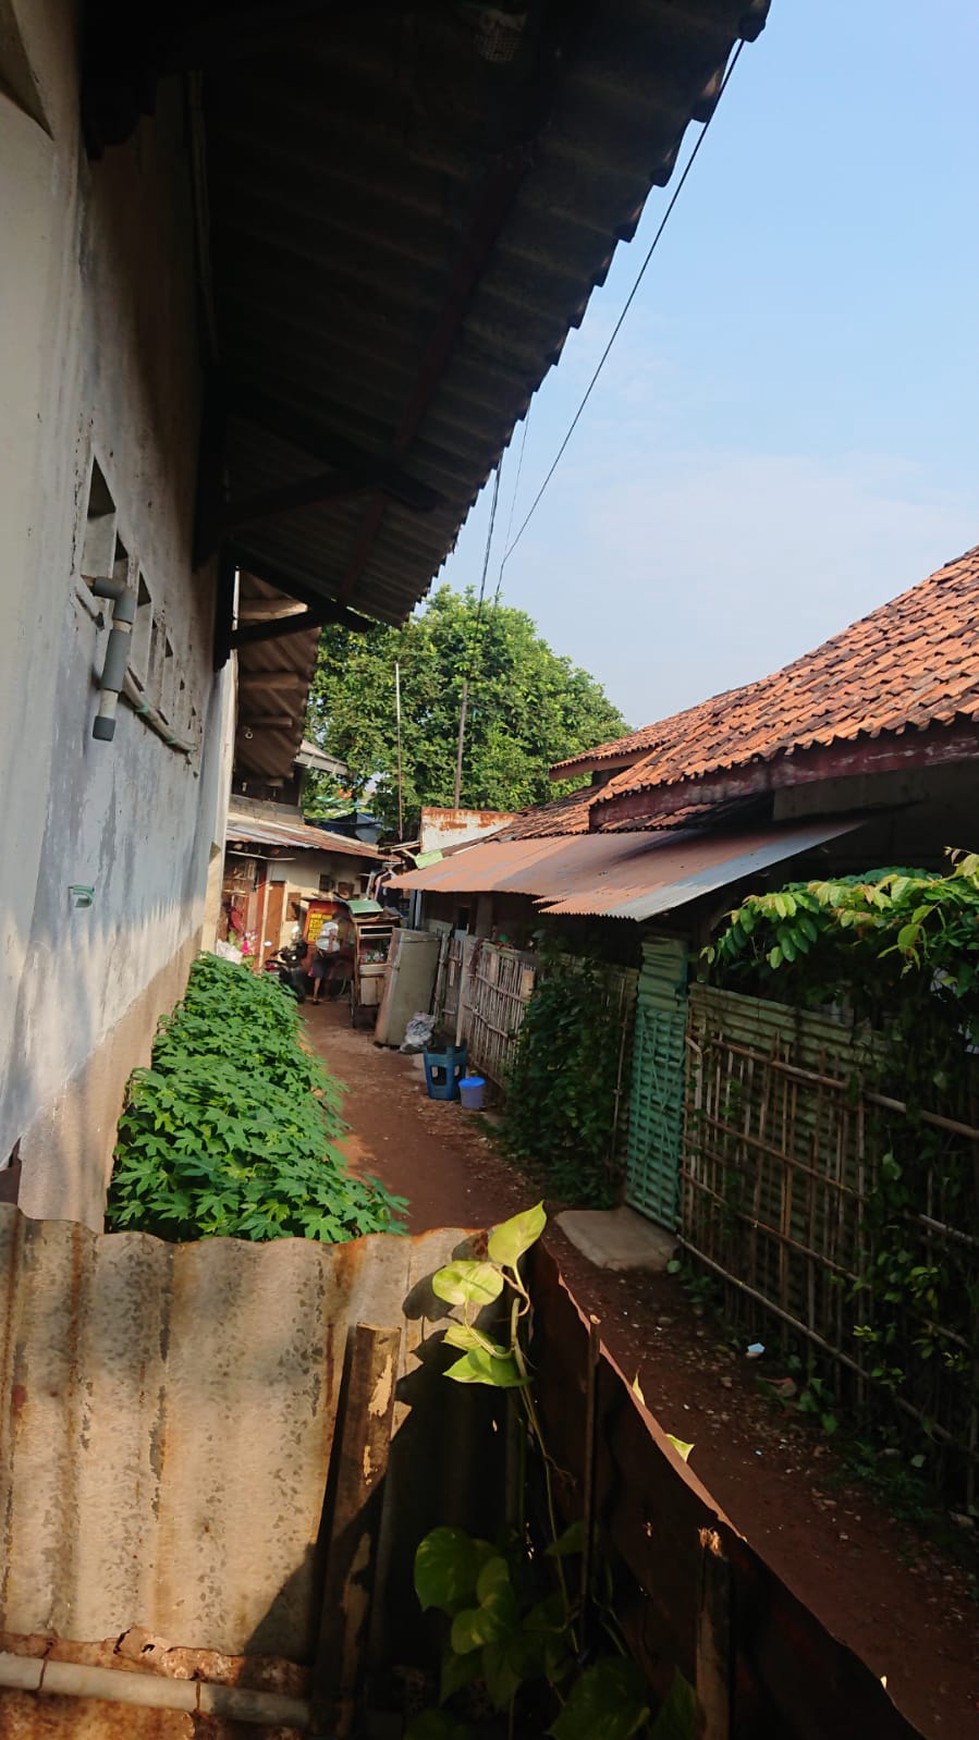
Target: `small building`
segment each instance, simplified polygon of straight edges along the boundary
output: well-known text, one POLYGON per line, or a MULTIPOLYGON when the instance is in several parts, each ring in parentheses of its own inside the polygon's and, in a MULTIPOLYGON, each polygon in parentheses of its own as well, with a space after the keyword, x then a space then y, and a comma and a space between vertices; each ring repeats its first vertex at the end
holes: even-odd
POLYGON ((372 875, 382 867, 382 854, 352 838, 307 825, 298 808, 243 798, 233 795, 228 813, 220 937, 263 959, 291 939, 294 925, 304 926, 310 902, 333 895, 352 900, 366 894, 372 875))

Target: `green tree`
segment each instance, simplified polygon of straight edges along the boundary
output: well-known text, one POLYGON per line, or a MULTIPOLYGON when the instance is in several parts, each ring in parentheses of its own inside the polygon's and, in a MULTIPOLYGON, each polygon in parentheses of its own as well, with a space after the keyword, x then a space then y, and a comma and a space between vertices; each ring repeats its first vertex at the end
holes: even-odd
MULTIPOLYGON (((505 604, 479 606, 472 588, 461 594, 443 585, 423 612, 400 629, 377 625, 361 636, 330 626, 322 632, 306 732, 320 747, 346 760, 356 798, 375 780, 369 807, 395 830, 398 816, 395 690, 395 663, 400 664, 405 829, 409 836, 417 830, 421 805, 449 805, 453 802, 458 725, 463 681, 468 678, 470 693, 461 793, 463 806, 512 810, 552 799, 580 782, 556 785, 547 777, 551 763, 625 733, 629 728, 595 679, 547 646, 529 615, 505 604)), ((319 793, 314 779, 312 808, 319 793)))

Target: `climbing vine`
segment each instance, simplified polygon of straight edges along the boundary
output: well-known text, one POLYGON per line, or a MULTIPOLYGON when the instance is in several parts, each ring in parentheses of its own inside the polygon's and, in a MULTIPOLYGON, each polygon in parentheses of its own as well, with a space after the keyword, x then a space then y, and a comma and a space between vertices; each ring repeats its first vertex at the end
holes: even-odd
MULTIPOLYGON (((520 1262, 544 1231, 545 1213, 540 1204, 493 1228, 484 1260, 453 1262, 436 1272, 431 1283, 436 1296, 462 1313, 445 1333, 445 1344, 459 1354, 444 1374, 457 1383, 487 1385, 511 1392, 546 1493, 544 1539, 537 1538, 527 1504, 526 1461, 517 1514, 508 1518, 508 1538, 494 1543, 476 1538, 459 1528, 439 1527, 429 1532, 416 1548, 414 1586, 422 1608, 441 1611, 445 1635, 437 1707, 422 1712, 409 1726, 405 1740, 474 1740, 465 1709, 467 1688, 483 1687, 493 1708, 506 1716, 508 1736, 548 1733, 555 1740, 695 1740, 699 1725, 694 1690, 678 1671, 655 1717, 644 1676, 630 1656, 615 1614, 607 1566, 586 1592, 573 1574, 585 1550, 585 1520, 560 1529, 551 1482, 551 1465, 534 1396, 532 1365, 526 1343, 531 1304, 520 1262), (496 1307, 499 1326, 488 1332, 481 1322, 484 1311, 496 1307), (590 1612, 598 1622, 587 1648, 582 1629, 590 1612)), ((692 1448, 671 1440, 682 1455, 692 1448)))
MULTIPOLYGON (((979 1324, 979 1168, 968 1130, 975 1128, 979 1082, 975 1062, 979 1025, 979 854, 952 854, 947 874, 890 868, 850 877, 793 884, 749 898, 727 917, 719 935, 703 954, 711 979, 804 1007, 829 1006, 850 1022, 861 1043, 859 1088, 869 1089, 867 1141, 877 1160, 866 1206, 861 1271, 850 1285, 853 1338, 875 1385, 895 1397, 899 1411, 915 1412, 929 1434, 944 1435, 936 1417, 941 1409, 962 1427, 979 1400, 979 1375, 974 1350, 979 1324)), ((976 1471, 973 1465, 966 1488, 974 1494, 976 1471)))
POLYGON ((627 1094, 628 1045, 624 1043, 620 982, 616 974, 595 958, 566 956, 550 941, 540 947, 538 980, 523 1021, 509 1082, 502 1134, 503 1144, 514 1157, 524 1161, 557 1199, 601 1207, 614 1201, 617 1186, 616 1133, 627 1094))

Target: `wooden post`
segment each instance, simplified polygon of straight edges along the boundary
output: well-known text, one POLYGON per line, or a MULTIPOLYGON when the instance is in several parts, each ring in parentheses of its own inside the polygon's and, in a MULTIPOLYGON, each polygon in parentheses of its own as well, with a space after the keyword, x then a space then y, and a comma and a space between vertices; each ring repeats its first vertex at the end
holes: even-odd
POLYGON ((696 1644, 696 1692, 703 1720, 702 1740, 729 1740, 733 1732, 733 1640, 731 1590, 731 1568, 718 1533, 710 1528, 700 1531, 701 1549, 701 1585, 696 1644))
POLYGON ((338 1429, 331 1468, 332 1501, 326 1533, 327 1545, 320 1627, 312 1681, 314 1732, 343 1738, 351 1733, 365 1665, 372 1574, 380 1519, 380 1497, 389 1456, 402 1330, 358 1324, 351 1330, 338 1429))

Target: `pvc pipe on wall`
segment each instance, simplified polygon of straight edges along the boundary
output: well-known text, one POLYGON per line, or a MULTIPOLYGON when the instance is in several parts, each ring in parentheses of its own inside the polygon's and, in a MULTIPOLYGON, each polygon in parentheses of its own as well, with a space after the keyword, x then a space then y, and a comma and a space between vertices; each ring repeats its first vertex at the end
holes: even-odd
POLYGON ((0 1688, 121 1703, 155 1709, 166 1709, 217 1716, 252 1724, 289 1727, 308 1731, 311 1726, 311 1711, 308 1699, 199 1680, 179 1680, 122 1670, 0 1652, 0 1688))
POLYGON ((112 624, 102 673, 99 683, 100 701, 93 727, 93 736, 100 741, 110 741, 114 738, 118 700, 127 674, 132 633, 137 607, 137 596, 134 590, 120 582, 98 578, 93 584, 94 595, 111 600, 113 607, 112 624))

